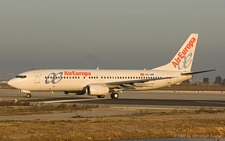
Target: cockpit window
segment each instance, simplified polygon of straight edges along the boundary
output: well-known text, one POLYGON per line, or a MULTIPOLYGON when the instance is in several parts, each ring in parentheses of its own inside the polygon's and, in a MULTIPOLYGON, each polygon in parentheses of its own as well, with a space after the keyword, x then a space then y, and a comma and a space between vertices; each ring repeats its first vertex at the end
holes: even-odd
POLYGON ((16 78, 26 78, 26 75, 17 75, 16 78))

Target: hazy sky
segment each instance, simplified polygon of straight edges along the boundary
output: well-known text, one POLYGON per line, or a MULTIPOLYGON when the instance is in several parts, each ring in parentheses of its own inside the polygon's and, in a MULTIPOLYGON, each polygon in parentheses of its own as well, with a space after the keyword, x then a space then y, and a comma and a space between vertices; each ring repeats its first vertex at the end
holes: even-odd
POLYGON ((5 58, 38 61, 42 62, 57 59, 68 61, 77 60, 89 54, 93 54, 102 59, 124 67, 130 69, 141 69, 146 68, 150 69, 168 63, 191 33, 199 33, 199 38, 193 66, 192 70, 200 70, 218 68, 217 72, 202 74, 198 77, 210 76, 214 78, 219 75, 225 78, 225 20, 225 0, 172 0, 134 0, 0 0, 0 57, 5 58))

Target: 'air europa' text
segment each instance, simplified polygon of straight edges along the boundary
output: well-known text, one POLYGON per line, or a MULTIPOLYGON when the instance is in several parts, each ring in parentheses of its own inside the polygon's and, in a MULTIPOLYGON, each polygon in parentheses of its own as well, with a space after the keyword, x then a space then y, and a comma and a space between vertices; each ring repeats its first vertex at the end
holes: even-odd
POLYGON ((173 66, 176 68, 184 57, 189 51, 196 41, 197 40, 193 37, 183 49, 180 53, 179 51, 176 58, 174 58, 174 60, 172 62, 173 66))

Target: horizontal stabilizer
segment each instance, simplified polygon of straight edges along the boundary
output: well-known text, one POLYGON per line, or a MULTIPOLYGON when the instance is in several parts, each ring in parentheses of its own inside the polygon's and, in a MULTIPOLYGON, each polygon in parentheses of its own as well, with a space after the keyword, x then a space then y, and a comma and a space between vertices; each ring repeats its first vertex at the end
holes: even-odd
POLYGON ((182 75, 194 75, 195 74, 208 72, 212 71, 216 71, 218 69, 213 69, 209 70, 200 71, 190 72, 186 72, 180 74, 182 75))

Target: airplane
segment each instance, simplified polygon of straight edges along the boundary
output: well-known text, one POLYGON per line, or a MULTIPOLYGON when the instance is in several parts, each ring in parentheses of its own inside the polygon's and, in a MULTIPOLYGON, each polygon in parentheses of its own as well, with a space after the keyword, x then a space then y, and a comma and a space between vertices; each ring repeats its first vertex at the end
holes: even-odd
POLYGON ((179 50, 168 64, 149 70, 144 69, 142 70, 112 70, 88 69, 83 70, 81 69, 57 69, 35 70, 24 72, 19 74, 14 78, 8 81, 9 85, 27 94, 26 97, 29 98, 31 97, 31 91, 36 92, 45 91, 52 92, 63 92, 66 94, 74 93, 77 95, 82 95, 86 94, 90 96, 96 96, 99 98, 103 98, 109 94, 112 99, 119 99, 119 94, 123 91, 143 91, 157 89, 162 87, 166 87, 172 85, 177 84, 177 85, 184 81, 192 78, 194 74, 202 73, 206 72, 215 71, 216 69, 207 70, 201 71, 191 71, 193 61, 197 42, 198 38, 198 34, 192 33, 188 38, 179 50))

